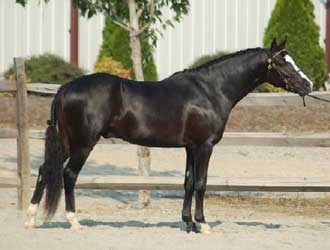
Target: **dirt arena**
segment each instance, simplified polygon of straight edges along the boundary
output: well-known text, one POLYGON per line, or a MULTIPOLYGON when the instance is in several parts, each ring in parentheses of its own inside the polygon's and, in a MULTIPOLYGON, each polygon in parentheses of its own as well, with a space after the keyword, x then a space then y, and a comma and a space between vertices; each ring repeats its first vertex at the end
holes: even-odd
POLYGON ((326 250, 330 248, 330 229, 329 210, 313 214, 315 208, 310 210, 300 207, 283 208, 272 205, 244 205, 228 203, 223 203, 210 199, 206 199, 206 212, 208 220, 213 229, 213 235, 204 235, 193 233, 188 234, 183 230, 184 226, 180 221, 181 198, 154 197, 152 208, 142 209, 134 208, 133 203, 129 201, 134 194, 123 194, 119 192, 110 192, 106 195, 95 192, 86 193, 78 192, 77 202, 81 224, 86 226, 83 230, 78 232, 70 230, 63 219, 63 208, 60 209, 53 221, 33 230, 24 230, 22 223, 25 216, 15 210, 13 191, 7 192, 1 191, 0 228, 0 249, 10 249, 14 250, 29 249, 62 249, 96 250, 143 249, 147 250, 164 249, 228 249, 263 250, 267 249, 294 250, 310 249, 326 250))
MULTIPOLYGON (((312 249, 325 250, 330 249, 330 196, 326 193, 297 194, 231 193, 221 194, 209 193, 205 206, 205 215, 213 230, 212 235, 202 235, 194 233, 187 234, 181 221, 182 192, 174 191, 153 191, 152 207, 143 209, 137 207, 137 192, 101 190, 77 190, 76 200, 79 220, 85 226, 84 230, 77 232, 71 230, 64 218, 63 200, 55 217, 50 223, 42 224, 42 211, 38 215, 38 223, 41 227, 31 230, 23 229, 25 214, 16 210, 16 191, 3 189, 0 192, 0 249, 87 249, 106 250, 123 249, 250 249, 258 250, 271 249, 312 249)), ((330 151, 326 148, 305 148, 230 146, 217 146, 211 159, 209 175, 228 177, 232 176, 251 178, 261 176, 272 178, 330 176, 330 151)), ((136 174, 136 145, 108 145, 102 144, 96 146, 81 174, 95 174, 132 175, 136 174)), ((183 176, 184 166, 184 151, 180 149, 152 149, 152 175, 183 176)), ((0 144, 0 166, 1 176, 15 176, 15 140, 3 140, 0 144)), ((32 174, 35 175, 42 158, 43 145, 41 141, 30 140, 32 174)))

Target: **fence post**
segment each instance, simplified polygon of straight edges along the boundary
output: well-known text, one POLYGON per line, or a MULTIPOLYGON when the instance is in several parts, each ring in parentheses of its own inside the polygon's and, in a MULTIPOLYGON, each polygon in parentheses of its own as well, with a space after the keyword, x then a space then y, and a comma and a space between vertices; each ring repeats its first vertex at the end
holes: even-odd
MULTIPOLYGON (((150 170, 150 163, 151 165, 150 158, 150 149, 146 147, 140 146, 139 145, 137 150, 138 160, 138 172, 140 176, 149 176, 150 170)), ((139 195, 138 202, 139 202, 138 206, 145 207, 150 206, 151 204, 151 191, 149 190, 140 190, 139 195)))
POLYGON ((27 101, 27 88, 25 82, 25 73, 24 58, 14 58, 14 65, 16 84, 17 91, 16 94, 16 121, 18 133, 17 142, 17 166, 18 188, 18 209, 22 210, 27 208, 29 204, 30 192, 30 173, 29 150, 28 132, 27 101))

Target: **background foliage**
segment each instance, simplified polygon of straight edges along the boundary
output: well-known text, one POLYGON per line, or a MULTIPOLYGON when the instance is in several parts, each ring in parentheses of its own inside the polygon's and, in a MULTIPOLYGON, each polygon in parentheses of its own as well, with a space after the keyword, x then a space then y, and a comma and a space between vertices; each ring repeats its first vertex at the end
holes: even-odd
POLYGON ((276 37, 279 42, 286 37, 288 38, 287 45, 287 49, 296 62, 300 69, 308 75, 315 84, 316 88, 321 87, 325 79, 325 55, 324 50, 320 47, 319 42, 320 33, 319 28, 315 22, 314 12, 314 4, 309 0, 277 0, 277 1, 264 36, 264 46, 269 48, 273 38, 276 37))
MULTIPOLYGON (((103 32, 103 40, 102 44, 98 58, 98 64, 102 59, 104 57, 110 57, 114 60, 119 62, 128 70, 132 70, 131 49, 129 45, 129 35, 128 31, 115 24, 108 18, 106 18, 105 25, 103 32)), ((153 48, 149 43, 148 37, 144 34, 141 34, 142 65, 145 80, 157 80, 158 76, 152 53, 153 48)), ((131 77, 134 78, 134 73, 131 77)))
MULTIPOLYGON (((160 33, 169 26, 174 27, 174 23, 180 21, 184 15, 188 14, 189 8, 189 0, 155 0, 154 5, 151 12, 150 0, 135 0, 137 4, 139 13, 141 14, 139 20, 139 26, 142 27, 149 23, 150 27, 158 22, 161 25, 157 29, 153 28, 149 28, 143 31, 143 34, 149 38, 153 46, 155 47, 157 42, 157 33, 160 33), (163 15, 165 9, 170 9, 172 13, 168 19, 168 15, 163 15)), ((91 17, 100 14, 107 16, 112 20, 123 24, 127 26, 129 18, 129 13, 127 3, 125 0, 73 0, 83 16, 91 17)), ((25 7, 29 0, 17 0, 15 1, 25 7)), ((47 3, 51 0, 42 0, 47 3)))
MULTIPOLYGON (((46 54, 38 56, 33 56, 25 61, 25 65, 26 77, 28 82, 36 82, 54 84, 63 84, 68 82, 75 78, 84 74, 85 72, 81 69, 66 62, 61 58, 55 55, 49 54, 46 54)), ((10 79, 14 76, 14 71, 12 65, 5 73, 5 78, 10 79)))
POLYGON ((119 62, 112 59, 114 58, 108 57, 103 57, 95 64, 94 69, 95 72, 101 72, 108 73, 125 78, 130 79, 131 79, 132 75, 132 70, 128 69, 127 69, 119 62))

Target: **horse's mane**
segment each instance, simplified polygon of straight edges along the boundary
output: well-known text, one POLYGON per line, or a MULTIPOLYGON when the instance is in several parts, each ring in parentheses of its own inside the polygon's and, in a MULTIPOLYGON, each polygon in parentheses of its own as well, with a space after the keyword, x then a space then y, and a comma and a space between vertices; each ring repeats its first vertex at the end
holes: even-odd
POLYGON ((265 49, 258 47, 256 48, 251 48, 243 50, 242 50, 232 53, 220 56, 205 63, 196 67, 191 68, 176 72, 170 76, 173 76, 180 73, 193 72, 199 71, 199 70, 207 68, 213 65, 227 60, 234 57, 246 54, 250 52, 252 52, 261 51, 265 49))

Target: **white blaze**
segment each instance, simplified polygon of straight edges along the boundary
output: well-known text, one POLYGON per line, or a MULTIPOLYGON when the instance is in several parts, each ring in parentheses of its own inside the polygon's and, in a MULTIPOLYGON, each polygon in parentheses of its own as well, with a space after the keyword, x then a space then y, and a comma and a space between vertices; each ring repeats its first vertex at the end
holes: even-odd
POLYGON ((311 88, 313 88, 313 82, 305 75, 303 71, 301 71, 295 63, 295 62, 291 56, 287 55, 284 56, 286 57, 284 57, 286 61, 287 62, 291 64, 294 68, 300 75, 303 78, 307 80, 310 84, 311 88))

